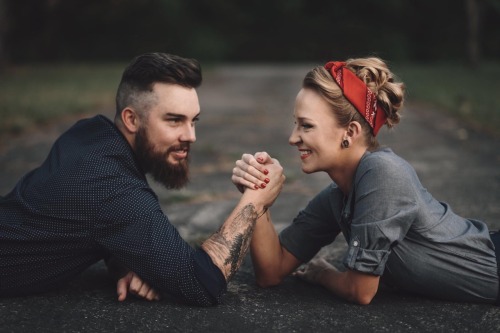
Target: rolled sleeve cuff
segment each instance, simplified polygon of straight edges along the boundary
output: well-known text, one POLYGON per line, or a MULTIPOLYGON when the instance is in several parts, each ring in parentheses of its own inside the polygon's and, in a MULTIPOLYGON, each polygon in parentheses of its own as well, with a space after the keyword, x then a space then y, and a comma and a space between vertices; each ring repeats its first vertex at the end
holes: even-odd
POLYGON ((350 240, 348 250, 343 262, 344 266, 350 269, 357 271, 380 276, 382 275, 388 258, 391 251, 385 250, 373 250, 361 248, 359 239, 355 237, 350 240))

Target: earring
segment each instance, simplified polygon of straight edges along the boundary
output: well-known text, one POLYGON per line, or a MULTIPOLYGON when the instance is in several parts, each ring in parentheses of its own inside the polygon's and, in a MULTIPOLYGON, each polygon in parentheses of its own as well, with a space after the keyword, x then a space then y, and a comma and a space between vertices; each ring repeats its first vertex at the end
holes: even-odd
POLYGON ((349 141, 346 139, 344 139, 341 144, 343 148, 349 148, 349 141))

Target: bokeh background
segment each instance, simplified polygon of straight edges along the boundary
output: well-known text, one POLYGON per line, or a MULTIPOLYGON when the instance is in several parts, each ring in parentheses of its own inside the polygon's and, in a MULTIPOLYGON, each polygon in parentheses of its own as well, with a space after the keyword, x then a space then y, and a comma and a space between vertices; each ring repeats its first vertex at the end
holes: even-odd
POLYGON ((277 65, 307 63, 321 64, 329 60, 363 56, 377 56, 389 61, 393 69, 407 84, 409 101, 429 104, 441 111, 451 113, 479 130, 498 136, 500 124, 500 0, 387 0, 383 1, 363 0, 342 1, 322 0, 257 0, 251 1, 195 0, 0 0, 0 132, 10 134, 22 133, 30 126, 46 122, 70 113, 74 114, 113 107, 113 96, 124 64, 137 54, 152 51, 162 51, 198 59, 206 72, 219 64, 272 64, 277 65))
POLYGON ((126 60, 139 53, 152 50, 167 51, 197 58, 204 62, 297 62, 326 60, 332 57, 341 58, 373 54, 396 61, 434 62, 439 61, 474 64, 487 60, 497 60, 500 54, 500 0, 386 0, 382 1, 364 0, 341 1, 323 0, 257 0, 251 1, 199 0, 2 0, 2 59, 14 63, 36 62, 126 60))

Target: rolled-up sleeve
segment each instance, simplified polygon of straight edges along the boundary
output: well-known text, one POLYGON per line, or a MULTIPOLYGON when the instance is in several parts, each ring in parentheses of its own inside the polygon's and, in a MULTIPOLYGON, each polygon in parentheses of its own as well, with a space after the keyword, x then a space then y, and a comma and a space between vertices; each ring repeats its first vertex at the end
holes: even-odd
POLYGON ((348 245, 348 250, 343 262, 347 268, 375 275, 382 275, 387 261, 393 247, 397 245, 405 236, 415 219, 417 208, 415 191, 412 178, 405 164, 398 165, 393 162, 377 156, 368 161, 361 163, 356 174, 354 191, 355 195, 354 211, 351 226, 351 238, 348 245))

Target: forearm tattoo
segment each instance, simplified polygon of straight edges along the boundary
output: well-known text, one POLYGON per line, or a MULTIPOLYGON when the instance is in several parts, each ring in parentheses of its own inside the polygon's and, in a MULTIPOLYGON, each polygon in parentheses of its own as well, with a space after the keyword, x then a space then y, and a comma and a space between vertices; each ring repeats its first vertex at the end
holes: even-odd
POLYGON ((250 204, 241 209, 237 214, 232 221, 224 223, 202 246, 206 252, 210 255, 215 264, 220 268, 228 281, 232 278, 241 264, 245 256, 248 251, 251 239, 257 218, 257 213, 254 206, 250 204))

